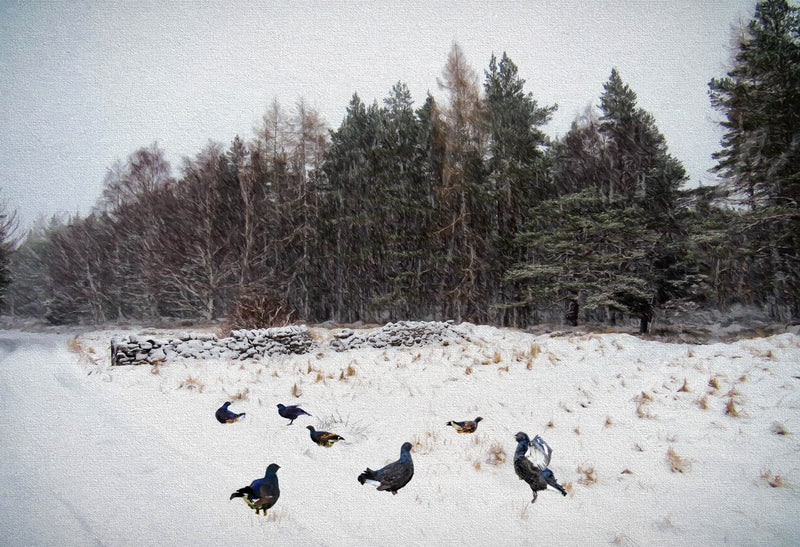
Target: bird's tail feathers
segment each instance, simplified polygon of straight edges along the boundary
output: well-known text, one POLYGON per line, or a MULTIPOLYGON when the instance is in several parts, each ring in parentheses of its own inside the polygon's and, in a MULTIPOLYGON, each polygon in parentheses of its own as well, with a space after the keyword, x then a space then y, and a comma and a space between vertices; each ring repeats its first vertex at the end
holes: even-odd
POLYGON ((364 472, 359 475, 358 480, 363 486, 366 483, 376 486, 380 485, 380 481, 377 480, 377 476, 375 471, 368 468, 364 472))
POLYGON ((236 491, 237 492, 232 493, 229 499, 232 499, 238 497, 243 497, 247 496, 251 498, 254 493, 250 487, 249 486, 247 487, 241 488, 236 491))

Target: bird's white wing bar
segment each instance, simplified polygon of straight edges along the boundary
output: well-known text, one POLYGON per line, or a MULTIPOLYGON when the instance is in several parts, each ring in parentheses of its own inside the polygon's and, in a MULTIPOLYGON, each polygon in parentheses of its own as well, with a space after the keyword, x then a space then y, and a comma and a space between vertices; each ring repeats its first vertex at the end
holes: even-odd
POLYGON ((552 450, 549 446, 540 436, 536 435, 529 443, 529 450, 527 456, 539 470, 544 470, 549 466, 552 450))

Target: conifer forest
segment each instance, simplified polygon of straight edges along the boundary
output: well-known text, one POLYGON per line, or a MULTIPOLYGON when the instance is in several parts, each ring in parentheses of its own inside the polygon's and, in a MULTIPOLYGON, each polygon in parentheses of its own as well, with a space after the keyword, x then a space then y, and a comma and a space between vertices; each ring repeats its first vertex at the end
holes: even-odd
POLYGON ((690 185, 680 159, 672 155, 654 117, 637 104, 637 94, 613 68, 600 95, 562 137, 550 138, 544 131, 557 105, 540 104, 508 55, 492 56, 481 74, 470 65, 455 42, 439 76, 439 93, 415 102, 402 80, 376 101, 353 95, 339 128, 327 128, 323 115, 299 99, 290 109, 273 100, 253 136, 234 136, 228 144, 212 142, 177 166, 169 164, 157 143, 145 146, 108 168, 102 195, 86 217, 55 218, 13 238, 12 213, 6 212, 0 225, 0 284, 6 314, 43 318, 56 325, 168 317, 207 320, 227 318, 236 326, 261 327, 298 321, 381 322, 405 319, 462 321, 518 327, 555 320, 571 324, 635 317, 644 333, 661 312, 754 305, 780 322, 800 318, 800 9, 785 0, 763 0, 740 31, 728 74, 709 74, 709 100, 723 121, 724 135, 715 157, 718 186, 690 185))

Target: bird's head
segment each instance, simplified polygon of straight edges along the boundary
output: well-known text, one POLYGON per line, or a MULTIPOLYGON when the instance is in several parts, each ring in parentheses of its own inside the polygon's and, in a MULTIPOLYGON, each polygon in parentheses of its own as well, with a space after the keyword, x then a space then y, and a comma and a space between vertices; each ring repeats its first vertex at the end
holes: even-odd
POLYGON ((268 466, 267 471, 269 473, 275 473, 280 467, 279 465, 275 463, 272 463, 268 466))
POLYGON ((517 442, 528 441, 529 441, 529 438, 527 434, 523 432, 518 432, 514 437, 517 442))
POLYGON ((286 407, 282 404, 277 404, 277 408, 280 409, 282 409, 286 407))
POLYGON ((483 418, 479 416, 475 420, 476 423, 479 422, 483 420, 483 418))
POLYGON ((228 401, 226 402, 222 405, 225 409, 226 408, 232 404, 232 402, 230 401, 228 401))
POLYGON ((410 452, 413 446, 410 442, 405 442, 401 447, 401 452, 410 452))
POLYGON ((307 427, 306 425, 306 429, 307 429, 313 432, 315 431, 314 427, 312 425, 308 425, 307 427))

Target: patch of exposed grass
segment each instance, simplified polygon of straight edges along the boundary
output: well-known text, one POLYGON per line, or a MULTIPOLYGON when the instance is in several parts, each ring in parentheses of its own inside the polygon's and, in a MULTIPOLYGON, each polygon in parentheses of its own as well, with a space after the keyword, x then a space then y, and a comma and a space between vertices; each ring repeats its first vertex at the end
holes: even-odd
POLYGON ((196 390, 201 394, 206 386, 196 378, 192 376, 189 376, 183 381, 178 385, 178 389, 186 389, 190 391, 196 390))
POLYGON ((774 475, 769 469, 765 469, 767 470, 762 471, 760 478, 772 487, 774 488, 785 487, 790 487, 786 480, 779 475, 774 475))
POLYGON ((596 472, 593 466, 586 466, 586 467, 579 465, 577 469, 577 473, 582 477, 578 480, 579 483, 587 486, 596 483, 598 479, 597 480, 596 472))
POLYGON ((789 434, 788 430, 781 424, 776 421, 772 423, 771 430, 775 434, 784 436, 789 434))
POLYGON ((501 443, 495 440, 491 445, 488 450, 486 459, 486 463, 493 465, 498 465, 506 461, 506 454, 501 443))
POLYGON ((691 467, 691 462, 689 459, 679 456, 672 446, 670 446, 667 451, 666 455, 666 459, 670 469, 674 473, 676 472, 685 473, 689 471, 691 467))
POLYGON ((728 400, 725 405, 725 414, 734 417, 740 417, 741 415, 740 410, 736 406, 733 396, 731 396, 728 400))
POLYGON ((412 443, 414 447, 414 451, 420 454, 430 454, 438 442, 438 435, 432 431, 428 430, 423 433, 415 435, 412 443))
POLYGON ((653 399, 651 395, 644 391, 640 394, 634 397, 634 400, 636 404, 636 415, 640 418, 655 419, 654 415, 650 413, 648 405, 653 399))

